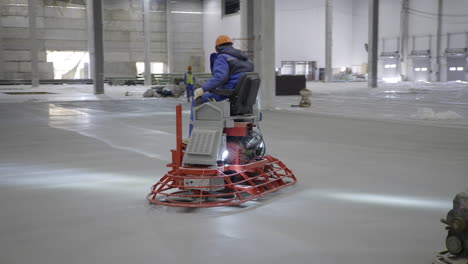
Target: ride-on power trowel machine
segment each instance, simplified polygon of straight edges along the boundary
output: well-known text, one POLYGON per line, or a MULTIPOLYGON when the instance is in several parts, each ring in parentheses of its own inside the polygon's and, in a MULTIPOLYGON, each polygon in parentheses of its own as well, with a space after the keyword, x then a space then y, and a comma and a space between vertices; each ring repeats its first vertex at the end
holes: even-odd
POLYGON ((256 198, 293 184, 297 181, 295 175, 280 160, 265 154, 265 143, 259 128, 260 114, 256 105, 256 99, 259 89, 260 79, 257 73, 245 73, 241 78, 233 90, 216 89, 214 93, 226 96, 230 100, 205 103, 193 109, 193 129, 187 145, 182 142, 182 136, 181 105, 176 106, 176 150, 172 150, 172 163, 166 166, 173 168, 153 186, 146 199, 151 203, 169 206, 182 207, 209 207, 239 204, 256 198))

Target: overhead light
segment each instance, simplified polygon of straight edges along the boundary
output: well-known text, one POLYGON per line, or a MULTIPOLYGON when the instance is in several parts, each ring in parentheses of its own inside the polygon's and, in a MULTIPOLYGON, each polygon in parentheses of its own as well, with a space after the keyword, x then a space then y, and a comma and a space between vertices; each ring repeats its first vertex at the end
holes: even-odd
POLYGON ((203 12, 193 11, 171 11, 171 13, 178 14, 203 14, 203 12))

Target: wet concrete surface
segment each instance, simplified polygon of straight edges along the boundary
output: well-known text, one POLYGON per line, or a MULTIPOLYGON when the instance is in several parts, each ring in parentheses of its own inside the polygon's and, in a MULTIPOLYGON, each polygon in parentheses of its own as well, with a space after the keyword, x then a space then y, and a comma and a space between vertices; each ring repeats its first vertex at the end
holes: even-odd
POLYGON ((336 116, 365 119, 394 121, 410 123, 428 124, 444 126, 468 127, 468 82, 423 83, 405 82, 393 84, 379 83, 379 88, 368 88, 367 83, 357 82, 328 83, 314 82, 307 82, 307 88, 311 90, 311 108, 290 107, 298 104, 301 96, 275 96, 275 108, 280 110, 336 116), (428 112, 430 114, 421 114, 421 110, 428 112))
MULTIPOLYGON (((299 113, 266 111, 261 127, 265 137, 269 153, 282 159, 296 174, 299 180, 297 185, 261 199, 236 207, 201 209, 179 209, 150 205, 144 199, 150 188, 166 171, 166 163, 170 160, 169 149, 174 146, 175 106, 177 100, 112 100, 106 101, 0 104, 1 127, 0 156, 0 263, 285 263, 429 263, 437 251, 444 249, 445 229, 439 221, 451 207, 451 200, 455 194, 468 188, 468 130, 463 128, 364 120, 299 113)), ((184 120, 187 126, 188 114, 185 110, 184 120)))

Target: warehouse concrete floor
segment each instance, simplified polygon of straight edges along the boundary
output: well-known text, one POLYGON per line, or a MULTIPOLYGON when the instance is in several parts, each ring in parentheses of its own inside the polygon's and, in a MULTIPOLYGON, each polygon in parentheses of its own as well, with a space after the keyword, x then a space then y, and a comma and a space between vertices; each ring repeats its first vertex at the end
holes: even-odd
POLYGON ((312 103, 311 108, 295 108, 290 106, 299 103, 301 96, 287 96, 277 97, 274 107, 279 110, 306 112, 326 115, 341 116, 379 120, 388 120, 411 123, 464 126, 468 127, 468 82, 423 83, 405 82, 392 84, 386 83, 380 83, 378 88, 368 88, 367 83, 359 82, 328 83, 316 82, 308 82, 306 87, 312 91, 311 99, 312 103))
MULTIPOLYGON (((299 180, 298 184, 262 199, 238 207, 184 210, 150 205, 144 199, 150 188, 166 171, 165 165, 169 160, 169 150, 174 144, 174 106, 182 101, 171 99, 149 100, 111 100, 55 102, 0 103, 1 132, 0 147, 0 263, 113 263, 357 263, 429 263, 436 252, 444 248, 444 226, 438 221, 450 209, 452 196, 468 187, 468 133, 464 127, 449 127, 335 117, 304 113, 265 111, 262 126, 269 153, 280 158, 293 169, 299 180)), ((188 112, 184 111, 184 120, 188 120, 188 112)))

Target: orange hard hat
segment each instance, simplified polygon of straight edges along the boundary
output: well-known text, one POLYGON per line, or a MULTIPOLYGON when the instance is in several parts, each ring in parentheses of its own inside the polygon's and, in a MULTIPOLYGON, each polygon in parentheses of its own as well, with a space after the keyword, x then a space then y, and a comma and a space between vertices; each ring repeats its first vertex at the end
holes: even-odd
POLYGON ((232 44, 232 41, 230 37, 226 35, 220 35, 216 40, 216 45, 214 46, 218 46, 224 44, 228 44, 226 43, 232 44))
POLYGON ((187 68, 188 70, 192 70, 192 66, 188 66, 187 68))

